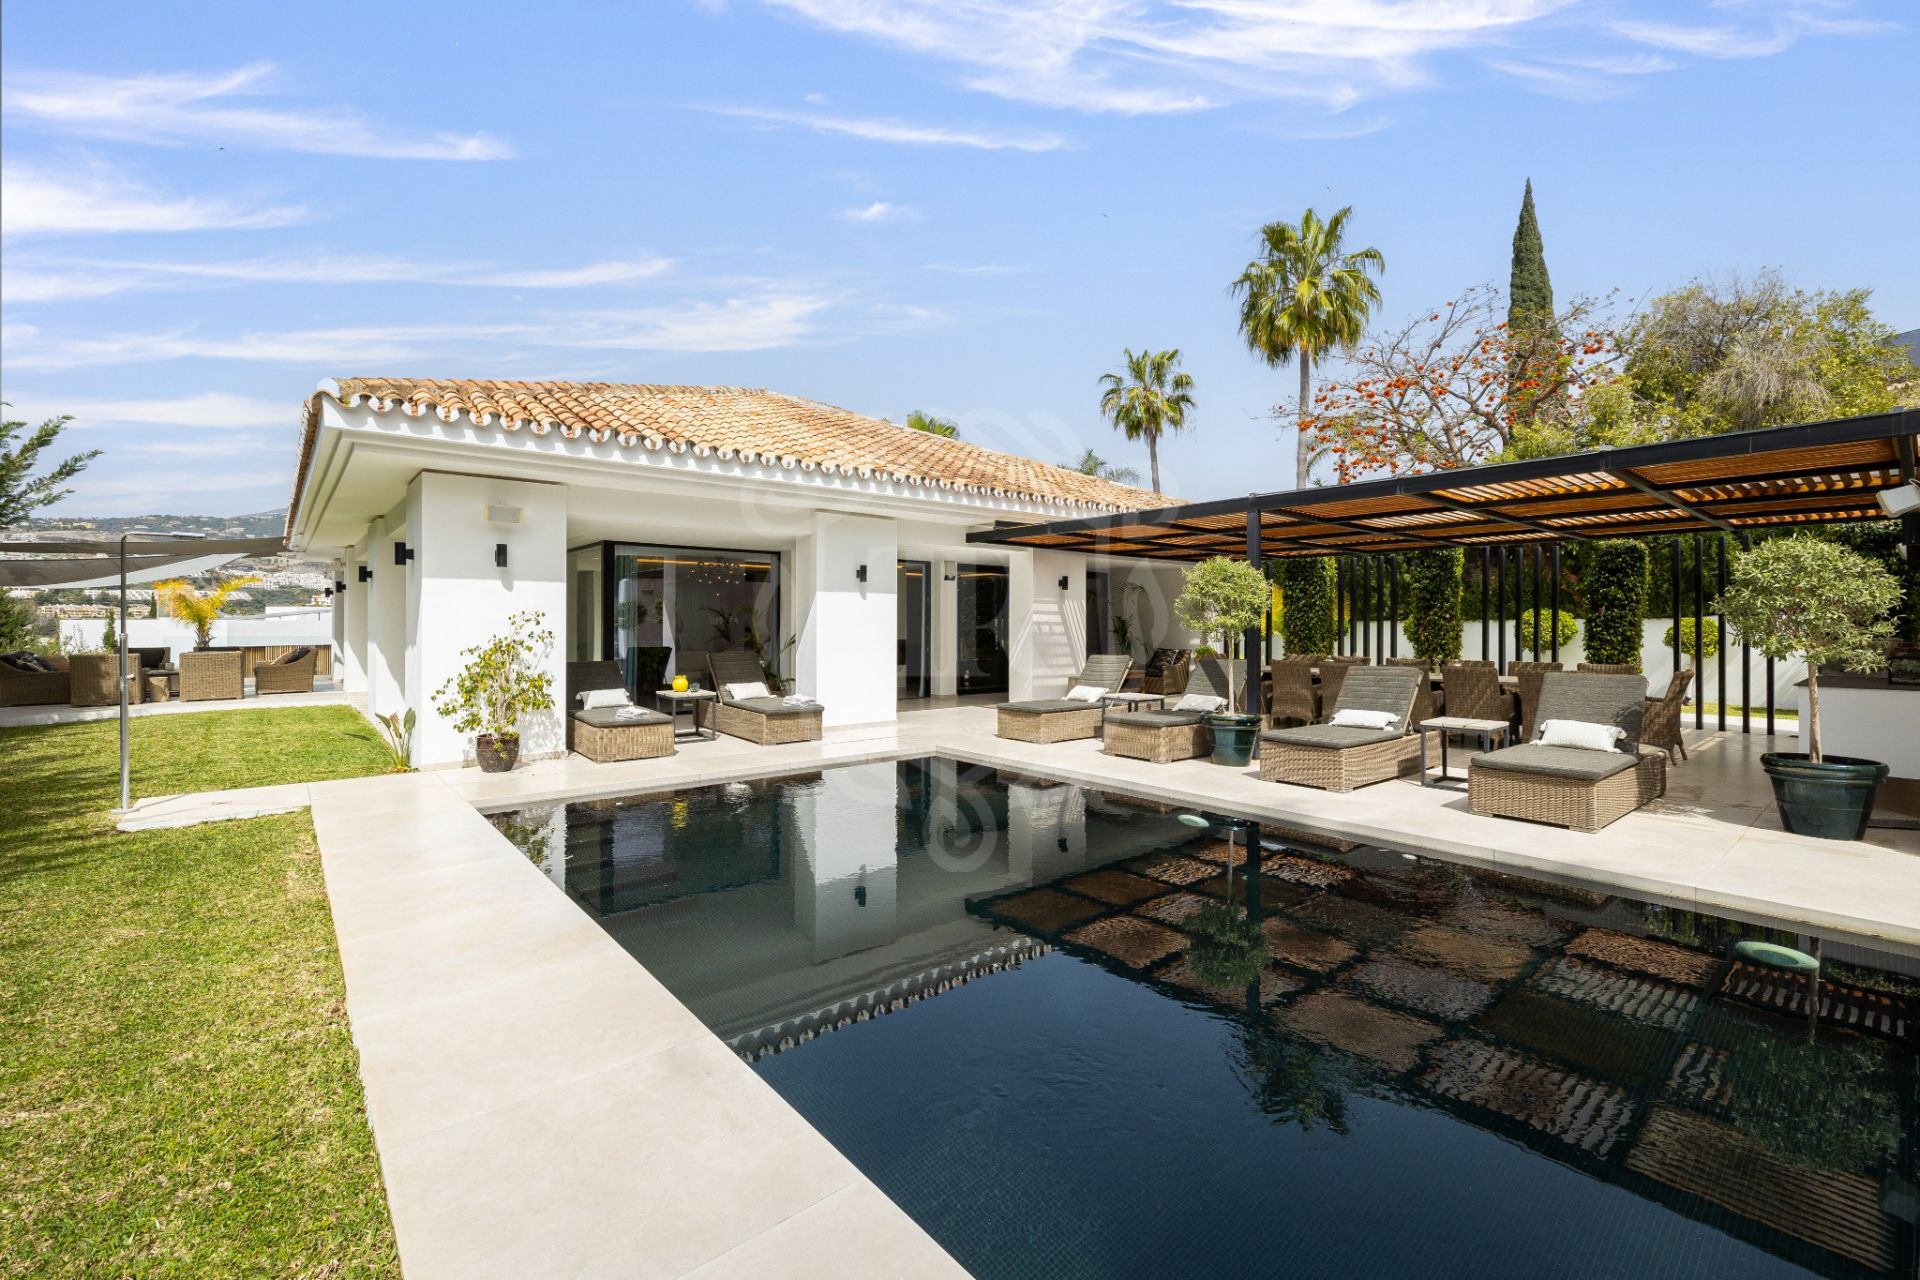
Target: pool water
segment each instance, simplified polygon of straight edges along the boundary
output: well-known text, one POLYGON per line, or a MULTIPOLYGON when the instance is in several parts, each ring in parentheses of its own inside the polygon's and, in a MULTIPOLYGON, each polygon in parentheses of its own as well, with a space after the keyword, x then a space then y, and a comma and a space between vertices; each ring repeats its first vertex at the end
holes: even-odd
POLYGON ((1821 942, 1598 893, 1500 876, 1210 816, 1201 830, 1151 801, 931 758, 660 795, 534 807, 493 816, 498 827, 966 1267, 980 1277, 1340 1276, 1613 1277, 1913 1276, 1916 982, 1891 958, 1828 942, 1817 1021, 1810 1021, 1803 978, 1734 962, 1732 943, 1753 936, 1808 950, 1821 942), (1217 936, 1229 900, 1253 949, 1239 973, 1217 936))

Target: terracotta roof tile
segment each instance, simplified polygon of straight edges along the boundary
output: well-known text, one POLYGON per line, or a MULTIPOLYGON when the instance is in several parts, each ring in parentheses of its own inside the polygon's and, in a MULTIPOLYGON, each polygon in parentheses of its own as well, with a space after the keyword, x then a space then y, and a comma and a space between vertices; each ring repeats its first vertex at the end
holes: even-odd
MULTIPOLYGON (((416 412, 436 411, 444 418, 467 413, 482 425, 507 430, 533 428, 651 448, 672 447, 812 467, 979 489, 993 493, 1115 511, 1166 506, 1172 499, 1068 469, 921 432, 822 403, 760 389, 734 387, 477 380, 437 380, 394 377, 340 379, 335 399, 348 405, 362 399, 401 404, 416 412)), ((310 399, 295 494, 304 482, 323 390, 310 399)))

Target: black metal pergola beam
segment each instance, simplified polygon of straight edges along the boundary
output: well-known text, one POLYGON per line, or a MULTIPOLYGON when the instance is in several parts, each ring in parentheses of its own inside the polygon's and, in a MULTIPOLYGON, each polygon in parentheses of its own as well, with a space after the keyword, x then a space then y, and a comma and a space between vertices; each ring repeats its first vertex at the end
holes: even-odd
POLYGON ((1631 487, 1656 499, 1664 505, 1729 533, 1739 532, 1736 527, 1640 477, 1632 469, 1622 468, 1617 470, 1609 469, 1607 474, 1631 487))

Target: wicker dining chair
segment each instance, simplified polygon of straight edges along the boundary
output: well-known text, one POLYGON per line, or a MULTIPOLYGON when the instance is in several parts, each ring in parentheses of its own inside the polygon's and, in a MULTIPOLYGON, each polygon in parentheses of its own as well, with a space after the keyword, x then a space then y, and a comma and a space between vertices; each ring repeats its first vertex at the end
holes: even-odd
POLYGON ((1141 684, 1141 691, 1145 693, 1171 696, 1183 693, 1188 679, 1192 659, 1190 649, 1157 648, 1148 659, 1141 684))
POLYGON ((1627 663, 1594 663, 1582 662, 1577 665, 1577 673, 1620 675, 1640 674, 1639 664, 1627 663))
POLYGON ((1509 664, 1509 672, 1518 678, 1517 699, 1519 716, 1522 722, 1519 741, 1524 742, 1532 741, 1536 726, 1536 715, 1543 678, 1546 673, 1563 671, 1563 666, 1560 662, 1516 661, 1509 664))
POLYGON ((1511 723, 1513 719, 1513 696, 1500 688, 1497 671, 1493 663, 1479 660, 1463 660, 1448 663, 1443 669, 1442 678, 1448 715, 1461 718, 1504 721, 1511 723))
POLYGON ((1320 706, 1324 714, 1330 714, 1337 704, 1342 686, 1349 668, 1371 665, 1370 658, 1358 655, 1333 655, 1322 658, 1319 663, 1320 677, 1320 706))
POLYGON ((1674 673, 1664 694, 1660 698, 1648 697, 1645 704, 1641 741, 1666 751, 1670 764, 1677 750, 1680 761, 1687 758, 1682 735, 1682 710, 1688 690, 1694 677, 1694 669, 1690 667, 1674 673))
POLYGON ((1429 673, 1430 669, 1426 658, 1416 657, 1391 657, 1384 659, 1382 665, 1390 667, 1406 667, 1416 669, 1420 675, 1413 716, 1413 724, 1417 725, 1439 714, 1438 703, 1429 673))
POLYGON ((1314 681, 1312 664, 1299 657, 1268 662, 1270 678, 1266 711, 1268 727, 1277 727, 1281 721, 1296 721, 1310 725, 1319 719, 1321 705, 1314 681))

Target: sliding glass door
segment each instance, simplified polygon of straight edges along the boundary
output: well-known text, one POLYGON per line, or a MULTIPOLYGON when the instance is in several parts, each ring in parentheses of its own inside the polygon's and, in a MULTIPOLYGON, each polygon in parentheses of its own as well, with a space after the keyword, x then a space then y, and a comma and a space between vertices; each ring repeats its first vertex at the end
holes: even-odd
POLYGON ((716 651, 751 650, 777 672, 787 656, 779 635, 779 560, 773 553, 615 543, 609 552, 609 654, 621 664, 629 689, 644 704, 678 674, 705 684, 710 680, 706 657, 716 651))
POLYGON ((1009 686, 1008 645, 1008 607, 1010 594, 1008 572, 1004 566, 973 564, 957 565, 957 660, 956 687, 959 694, 1005 692, 1009 686))
POLYGON ((896 693, 899 699, 925 698, 931 693, 931 564, 925 561, 903 560, 897 563, 896 693))

